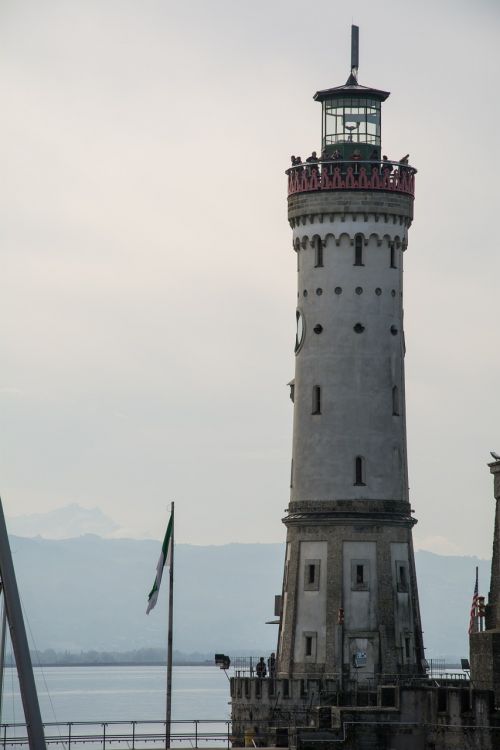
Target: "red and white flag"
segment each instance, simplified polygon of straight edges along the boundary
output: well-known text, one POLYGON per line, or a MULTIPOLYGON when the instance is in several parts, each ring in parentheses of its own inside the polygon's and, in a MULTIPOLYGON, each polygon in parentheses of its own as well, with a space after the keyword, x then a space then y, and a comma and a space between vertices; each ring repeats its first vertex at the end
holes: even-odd
POLYGON ((478 598, 479 597, 478 590, 478 568, 476 565, 476 577, 474 590, 471 607, 470 614, 470 618, 468 632, 469 636, 472 633, 477 631, 477 620, 478 598))

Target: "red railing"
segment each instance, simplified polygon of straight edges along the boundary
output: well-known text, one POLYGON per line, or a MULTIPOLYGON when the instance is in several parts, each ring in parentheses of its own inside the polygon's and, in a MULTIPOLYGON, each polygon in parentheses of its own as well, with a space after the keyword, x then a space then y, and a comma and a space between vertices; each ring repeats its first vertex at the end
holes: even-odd
POLYGON ((403 193, 414 196, 416 169, 408 165, 397 162, 385 162, 376 164, 366 161, 323 161, 323 162, 299 164, 292 167, 286 171, 288 178, 288 195, 305 192, 325 190, 379 190, 403 193))

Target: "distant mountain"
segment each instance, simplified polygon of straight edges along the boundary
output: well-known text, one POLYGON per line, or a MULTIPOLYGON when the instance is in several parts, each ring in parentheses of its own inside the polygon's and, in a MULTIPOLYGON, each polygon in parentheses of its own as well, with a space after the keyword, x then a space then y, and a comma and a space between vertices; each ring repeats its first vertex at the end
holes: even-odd
MULTIPOLYGON (((74 539, 54 540, 12 537, 11 542, 18 580, 25 611, 38 649, 116 651, 166 647, 166 586, 162 589, 157 606, 147 617, 145 613, 147 596, 153 581, 160 542, 151 540, 103 539, 93 534, 74 539)), ((258 654, 275 649, 278 627, 264 623, 273 619, 274 595, 281 590, 284 550, 282 544, 234 544, 204 547, 179 544, 176 549, 175 628, 175 649, 184 652, 228 652, 234 655, 252 652, 258 654)), ((428 657, 463 657, 468 653, 467 629, 476 565, 480 567, 481 592, 487 593, 490 562, 469 557, 446 557, 419 550, 416 555, 425 644, 428 657)))
POLYGON ((49 539, 63 539, 75 537, 85 534, 96 534, 102 536, 107 536, 118 530, 118 525, 98 508, 84 508, 74 503, 47 512, 8 517, 8 527, 10 532, 18 536, 29 537, 40 536, 49 539))

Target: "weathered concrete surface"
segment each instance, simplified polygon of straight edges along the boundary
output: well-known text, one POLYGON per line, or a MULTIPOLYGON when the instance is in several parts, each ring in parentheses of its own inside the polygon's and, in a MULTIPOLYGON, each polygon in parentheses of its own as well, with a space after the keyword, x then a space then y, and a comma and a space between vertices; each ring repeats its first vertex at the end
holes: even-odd
POLYGON ((381 685, 365 692, 340 690, 339 682, 333 679, 325 680, 260 680, 256 678, 232 678, 231 687, 233 723, 233 741, 236 746, 243 746, 246 730, 253 732, 259 745, 300 747, 306 750, 315 750, 320 739, 323 744, 355 750, 497 750, 500 746, 500 723, 499 712, 495 711, 492 692, 474 688, 467 682, 437 685, 434 680, 422 680, 419 685, 381 685))

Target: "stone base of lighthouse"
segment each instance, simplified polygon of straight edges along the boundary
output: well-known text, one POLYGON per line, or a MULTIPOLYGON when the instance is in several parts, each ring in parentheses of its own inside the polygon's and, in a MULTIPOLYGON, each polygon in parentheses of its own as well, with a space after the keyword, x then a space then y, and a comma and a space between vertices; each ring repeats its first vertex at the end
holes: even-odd
POLYGON ((368 505, 363 501, 322 501, 319 509, 313 510, 310 503, 291 503, 289 514, 285 520, 288 530, 278 657, 278 676, 307 677, 335 677, 344 691, 352 692, 361 681, 378 684, 380 675, 422 674, 424 655, 417 597, 417 587, 411 533, 414 522, 408 505, 399 501, 373 501, 368 505))

